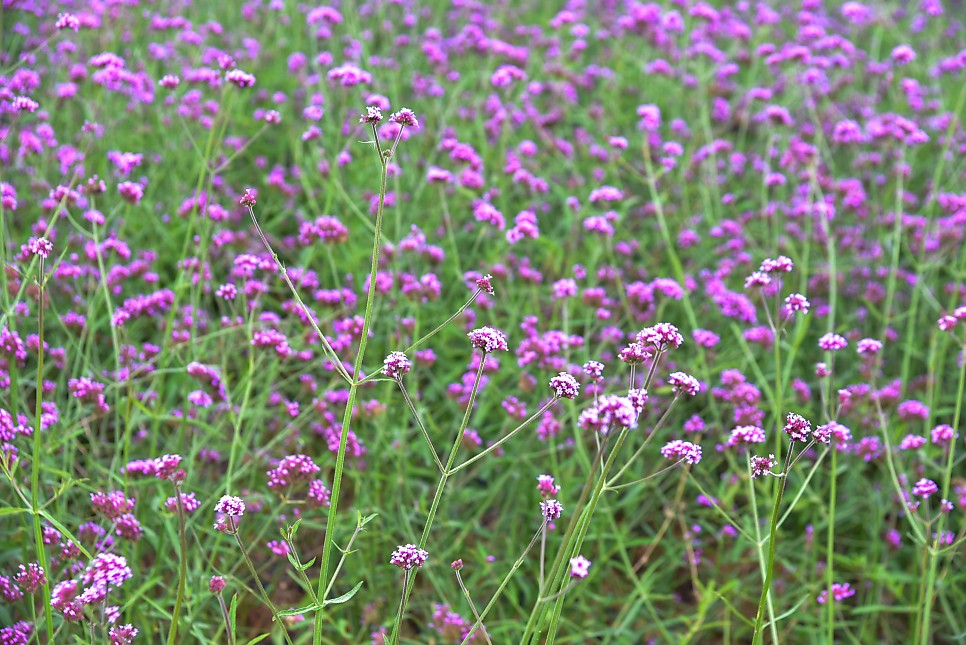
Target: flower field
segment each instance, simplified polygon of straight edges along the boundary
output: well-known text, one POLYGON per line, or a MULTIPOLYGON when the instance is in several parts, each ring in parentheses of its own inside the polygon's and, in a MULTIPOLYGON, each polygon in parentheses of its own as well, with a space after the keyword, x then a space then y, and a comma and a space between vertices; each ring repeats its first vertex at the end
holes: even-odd
POLYGON ((0 33, 0 645, 83 643, 371 644, 950 643, 966 639, 966 478, 963 407, 966 396, 966 6, 960 0, 739 2, 378 0, 356 3, 2 0, 0 33))

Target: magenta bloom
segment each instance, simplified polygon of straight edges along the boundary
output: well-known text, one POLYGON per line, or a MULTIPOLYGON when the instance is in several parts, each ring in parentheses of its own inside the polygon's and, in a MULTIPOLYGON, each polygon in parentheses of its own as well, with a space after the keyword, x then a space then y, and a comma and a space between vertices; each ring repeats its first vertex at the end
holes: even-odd
POLYGON ((692 465, 697 464, 702 460, 702 450, 700 446, 690 442, 679 440, 674 440, 667 443, 661 450, 661 455, 668 459, 676 459, 683 460, 692 465))
POLYGON ((391 352, 384 360, 384 364, 383 373, 391 379, 399 380, 411 370, 412 364, 405 354, 397 351, 398 352, 391 352))
POLYGON ((491 327, 487 326, 473 330, 467 334, 470 339, 472 346, 486 353, 497 351, 508 351, 508 344, 506 335, 501 331, 491 327))
POLYGON ((778 462, 774 454, 771 454, 767 457, 753 456, 751 459, 752 478, 756 478, 769 475, 774 475, 771 469, 776 466, 778 462))
POLYGON ((572 578, 576 578, 583 579, 587 577, 589 573, 589 569, 592 563, 582 555, 579 555, 570 559, 570 574, 572 578))
POLYGON ((246 510, 245 502, 241 498, 227 495, 224 495, 217 503, 215 507, 215 511, 224 515, 231 517, 239 517, 243 516, 246 510))
POLYGON ((937 484, 930 479, 922 478, 913 486, 913 494, 924 499, 928 499, 932 495, 938 492, 939 489, 937 484))
POLYGON ((563 372, 550 379, 550 387, 554 392, 556 397, 560 398, 575 399, 579 393, 580 386, 576 379, 570 374, 566 372, 563 372))
POLYGON ((376 125, 384 119, 381 110, 376 106, 368 106, 366 109, 366 113, 362 114, 359 119, 359 123, 364 124, 376 125))
POLYGON ((390 122, 396 123, 403 126, 414 127, 418 127, 419 125, 414 113, 411 109, 406 108, 402 108, 390 116, 390 122))
POLYGON ((672 386, 672 391, 676 394, 684 393, 693 396, 697 395, 700 389, 700 382, 694 377, 682 372, 675 372, 669 375, 668 384, 672 386))
POLYGON ((562 514, 563 508, 562 504, 555 499, 549 499, 540 502, 541 513, 547 522, 550 522, 560 518, 562 514))
POLYGON ((44 259, 48 258, 53 251, 53 244, 45 238, 38 238, 30 238, 26 246, 26 250, 30 255, 44 259))
POLYGON ((803 442, 807 441, 811 430, 810 422, 800 415, 793 413, 789 413, 786 418, 786 423, 783 430, 790 437, 792 441, 796 441, 803 442))
POLYGON ((392 554, 390 560, 391 564, 407 571, 417 568, 421 568, 428 558, 428 552, 419 548, 414 544, 400 545, 392 554))
MULTIPOLYGON (((845 599, 855 595, 855 590, 851 588, 850 583, 833 583, 832 588, 833 598, 835 602, 840 602, 845 599)), ((827 601, 828 590, 826 589, 821 592, 817 598, 817 602, 824 605, 827 601)))
POLYGON ((548 498, 556 495, 560 492, 561 488, 560 486, 555 484, 554 477, 547 474, 542 474, 537 477, 537 489, 543 497, 548 498))

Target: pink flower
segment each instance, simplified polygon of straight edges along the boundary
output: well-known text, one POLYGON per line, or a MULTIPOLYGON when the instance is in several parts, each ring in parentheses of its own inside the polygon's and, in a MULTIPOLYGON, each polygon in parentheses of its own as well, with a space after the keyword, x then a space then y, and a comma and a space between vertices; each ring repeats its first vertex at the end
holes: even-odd
POLYGON ((583 579, 587 577, 589 573, 589 569, 592 563, 582 555, 579 555, 570 559, 570 574, 572 578, 576 578, 583 579))
POLYGON ((396 550, 392 553, 390 560, 391 564, 407 571, 417 568, 421 568, 428 558, 428 552, 419 548, 414 544, 399 545, 396 550))

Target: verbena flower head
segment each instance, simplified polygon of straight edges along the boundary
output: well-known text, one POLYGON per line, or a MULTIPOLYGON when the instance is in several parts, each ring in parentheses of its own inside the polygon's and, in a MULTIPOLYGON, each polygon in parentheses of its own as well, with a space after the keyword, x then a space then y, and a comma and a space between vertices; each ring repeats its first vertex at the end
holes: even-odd
POLYGON ((803 315, 808 313, 811 305, 810 303, 804 295, 797 293, 793 293, 786 297, 785 304, 789 312, 801 312, 803 315))
POLYGON ((472 331, 467 334, 471 342, 472 346, 486 353, 490 353, 496 351, 508 351, 508 343, 506 335, 502 331, 488 326, 485 326, 472 331))
POLYGON ((541 513, 547 522, 551 522, 561 517, 563 511, 563 507, 561 503, 555 499, 548 499, 540 502, 541 513))
POLYGON ((548 474, 542 474, 537 477, 537 490, 545 499, 559 494, 561 487, 555 484, 554 477, 548 474))
POLYGON ((818 342, 819 348, 826 351, 838 351, 844 349, 848 346, 848 341, 840 335, 831 333, 827 333, 820 338, 818 342))
POLYGON ((414 544, 399 545, 396 550, 392 553, 390 560, 390 564, 408 571, 414 568, 421 568, 428 558, 428 552, 419 548, 414 544))
POLYGON ((604 395, 599 398, 596 405, 584 410, 578 418, 578 426, 583 429, 596 431, 603 435, 607 435, 610 431, 619 428, 632 429, 637 426, 638 413, 630 399, 626 397, 611 395, 604 395))
POLYGON ((755 456, 751 457, 752 478, 756 478, 769 475, 774 475, 771 469, 776 466, 778 462, 774 454, 771 454, 766 457, 755 456))
POLYGON ((240 205, 248 207, 252 207, 256 204, 256 200, 255 195, 251 188, 247 188, 239 202, 240 205))
POLYGON ((226 586, 226 582, 223 577, 219 576, 212 576, 209 582, 209 591, 214 594, 217 594, 224 590, 226 586))
POLYGON ((702 450, 700 446, 690 442, 679 440, 672 440, 665 445, 661 450, 662 456, 668 459, 674 459, 683 460, 689 464, 696 465, 702 460, 702 450))
POLYGON ((916 482, 913 488, 913 494, 924 499, 928 499, 931 495, 936 494, 939 490, 938 485, 932 480, 926 478, 922 478, 916 482))
POLYGON ((766 439, 766 433, 761 427, 746 425, 744 426, 738 426, 733 429, 726 444, 729 448, 739 445, 746 445, 764 443, 766 439))
POLYGON ((375 106, 368 106, 365 113, 360 116, 359 123, 364 124, 376 125, 383 120, 383 116, 379 107, 375 106))
POLYGON ((640 342, 635 341, 620 350, 618 357, 624 363, 633 365, 642 364, 653 358, 653 351, 644 344, 640 342))
POLYGON ((412 364, 405 353, 396 351, 389 354, 384 360, 384 364, 383 373, 391 379, 399 380, 411 370, 412 364))
POLYGON ((29 240, 26 246, 26 249, 29 255, 46 259, 53 251, 53 244, 45 238, 40 238, 34 237, 29 240))
POLYGON ((810 422, 800 415, 793 413, 789 413, 786 418, 786 423, 782 431, 788 434, 792 441, 796 441, 803 442, 808 441, 809 434, 811 433, 811 427, 810 422))
POLYGON ((215 506, 215 512, 231 517, 240 517, 244 515, 246 510, 246 504, 241 498, 233 496, 223 495, 215 506))
MULTIPOLYGON (((854 595, 855 595, 855 590, 851 588, 850 583, 833 583, 832 588, 833 598, 835 602, 840 602, 845 599, 854 595)), ((824 588, 816 599, 819 604, 825 604, 827 601, 828 590, 824 588)))
POLYGON ((674 349, 680 347, 683 342, 683 337, 675 326, 664 322, 662 322, 650 327, 645 328, 637 334, 636 341, 646 345, 652 345, 660 351, 667 349, 674 349))
POLYGON ((392 114, 390 118, 391 122, 404 126, 413 127, 418 127, 419 125, 414 113, 411 109, 405 108, 401 108, 400 110, 392 114))
POLYGON ((495 295, 495 291, 491 283, 492 279, 492 275, 488 274, 482 276, 475 281, 476 286, 481 290, 489 295, 495 295))
POLYGON ((691 396, 697 395, 700 389, 700 383, 696 378, 683 372, 674 372, 669 375, 668 380, 668 384, 672 386, 672 391, 677 395, 682 393, 691 396))
POLYGON ((228 82, 240 88, 248 88, 254 86, 256 82, 256 76, 239 69, 232 69, 226 73, 225 78, 228 82))
POLYGON ((792 271, 794 267, 792 260, 785 256, 779 256, 777 259, 767 258, 761 263, 759 271, 763 273, 787 273, 792 271))
POLYGON ((576 399, 579 393, 580 386, 575 377, 566 372, 562 372, 556 376, 551 378, 549 383, 550 387, 558 398, 576 399))
POLYGON ((588 559, 581 555, 575 557, 570 559, 570 576, 574 578, 585 579, 589 574, 589 569, 592 563, 588 559))
POLYGON ((603 364, 597 361, 588 361, 582 365, 583 372, 595 383, 601 381, 604 368, 603 364))
POLYGON ((858 341, 856 347, 856 352, 861 355, 866 354, 871 355, 875 355, 879 353, 883 346, 880 341, 870 338, 865 338, 858 341))

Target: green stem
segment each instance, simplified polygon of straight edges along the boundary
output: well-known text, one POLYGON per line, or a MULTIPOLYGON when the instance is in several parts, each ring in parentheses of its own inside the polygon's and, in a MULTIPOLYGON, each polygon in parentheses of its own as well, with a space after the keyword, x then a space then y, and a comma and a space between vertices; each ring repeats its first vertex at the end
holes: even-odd
POLYGON ((530 542, 520 557, 516 560, 496 591, 484 609, 477 617, 477 619, 460 645, 466 645, 475 632, 482 626, 482 621, 494 606, 509 582, 519 568, 523 563, 527 555, 532 549, 536 543, 539 537, 545 530, 547 521, 544 520, 540 528, 534 535, 530 542))
MULTIPOLYGON (((382 165, 379 202, 377 210, 370 265, 370 282, 367 297, 363 326, 345 410, 343 417, 339 448, 337 454, 324 541, 317 595, 322 596, 324 587, 327 583, 328 566, 334 544, 334 531, 344 469, 347 440, 351 422, 352 409, 355 403, 360 382, 360 373, 368 341, 369 330, 372 323, 376 276, 378 268, 388 172, 388 160, 381 157, 382 165)), ((322 639, 321 628, 324 608, 320 605, 316 612, 313 636, 313 645, 320 645, 322 639)))
MULTIPOLYGON (((448 457, 445 467, 438 484, 419 543, 419 548, 424 549, 447 482, 461 444, 464 431, 468 424, 483 373, 486 362, 486 352, 481 357, 479 366, 464 415, 448 457)), ((403 595, 400 611, 396 618, 389 641, 390 645, 397 645, 406 604, 417 576, 411 575, 403 595)))
MULTIPOLYGON (((933 541, 932 547, 927 549, 928 559, 920 633, 920 645, 928 645, 929 641, 931 613, 934 599, 933 589, 936 581, 940 544, 947 513, 941 513, 936 528, 936 536, 933 541)), ((960 366, 958 388, 959 394, 956 398, 955 410, 952 427, 958 429, 961 416, 964 396, 966 392, 966 361, 960 366)), ((955 433, 947 449, 947 457, 943 477, 943 484, 941 490, 946 498, 950 497, 950 487, 956 444, 956 438, 955 433)))
MULTIPOLYGON (((45 292, 44 259, 41 255, 39 262, 38 330, 38 362, 37 366, 35 420, 31 468, 31 508, 33 516, 35 543, 39 562, 46 573, 45 580, 51 576, 44 546, 40 499, 41 444, 44 358, 44 298, 45 292)), ((43 588, 44 611, 48 642, 52 642, 54 632, 51 603, 50 585, 49 581, 45 581, 43 588)), ((6 270, 3 266, 0 270, 6 270)))
POLYGON ((233 518, 229 517, 228 520, 234 532, 234 536, 238 545, 242 552, 245 561, 255 581, 264 601, 272 613, 274 621, 280 626, 284 638, 288 645, 293 645, 292 641, 283 622, 278 614, 278 612, 263 586, 249 554, 238 534, 237 525, 235 525, 233 518))
POLYGON ((188 554, 185 527, 185 511, 181 495, 180 487, 175 484, 175 495, 179 527, 179 575, 176 600, 172 616, 172 621, 167 641, 167 645, 173 645, 176 641, 180 612, 184 598, 187 574, 187 558, 188 554))
POLYGON ((783 476, 778 478, 777 485, 778 489, 772 515, 769 538, 769 549, 765 580, 763 586, 758 606, 752 645, 757 645, 760 641, 765 610, 765 605, 773 579, 777 536, 777 527, 781 503, 787 479, 787 471, 783 476))

